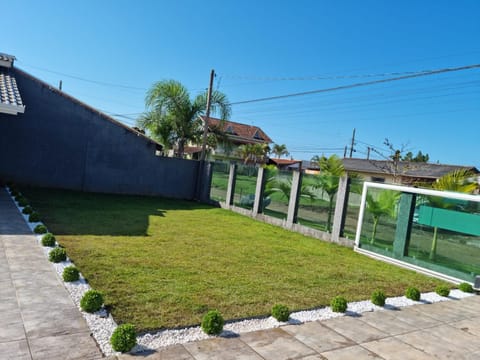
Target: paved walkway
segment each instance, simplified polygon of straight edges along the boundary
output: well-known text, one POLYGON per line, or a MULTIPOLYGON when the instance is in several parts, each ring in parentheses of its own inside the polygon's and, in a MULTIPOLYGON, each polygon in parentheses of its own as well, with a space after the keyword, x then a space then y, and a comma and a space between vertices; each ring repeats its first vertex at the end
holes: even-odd
POLYGON ((90 331, 80 312, 76 307, 55 271, 44 255, 43 251, 11 199, 4 189, 0 187, 0 360, 11 359, 46 359, 50 360, 63 359, 100 359, 102 356, 90 334, 90 331))
MULTIPOLYGON (((110 356, 109 360, 131 360, 135 359, 158 360, 218 360, 239 359, 245 360, 320 359, 386 359, 390 360, 427 359, 480 359, 480 295, 467 298, 425 305, 418 305, 396 310, 389 310, 366 313, 356 317, 348 316, 267 330, 248 333, 232 338, 216 338, 174 346, 145 354, 110 356)), ((26 224, 4 189, 0 189, 0 359, 100 359, 102 356, 90 334, 88 327, 26 224)))

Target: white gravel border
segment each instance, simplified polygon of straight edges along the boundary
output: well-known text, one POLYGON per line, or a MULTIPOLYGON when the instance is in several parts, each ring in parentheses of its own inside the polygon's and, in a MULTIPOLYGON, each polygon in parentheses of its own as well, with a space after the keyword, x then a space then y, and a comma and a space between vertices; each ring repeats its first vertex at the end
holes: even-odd
MULTIPOLYGON (((227 322, 221 335, 223 337, 230 337, 243 333, 274 328, 285 325, 298 324, 348 315, 352 315, 375 311, 382 311, 420 304, 427 304, 464 298, 475 295, 455 289, 450 292, 449 297, 442 297, 434 292, 421 294, 420 302, 408 299, 404 296, 399 297, 387 298, 385 306, 381 307, 375 305, 368 300, 348 303, 347 313, 335 313, 328 307, 291 313, 288 322, 279 322, 274 317, 259 318, 227 322)), ((105 356, 117 354, 111 347, 109 340, 117 325, 111 316, 104 309, 92 314, 80 310, 80 300, 85 292, 91 288, 81 274, 80 280, 75 282, 63 282, 62 276, 64 268, 73 264, 67 257, 67 261, 52 264, 74 302, 82 314, 91 330, 93 335, 105 356)), ((200 325, 181 329, 165 330, 153 333, 147 333, 137 336, 137 345, 132 349, 132 353, 161 348, 172 345, 213 338, 202 331, 200 325)), ((32 231, 41 222, 33 223, 28 222, 28 216, 22 213, 22 208, 12 198, 19 211, 32 231)), ((47 259, 49 252, 54 248, 42 247, 47 259)), ((40 246, 42 235, 35 235, 40 246)))

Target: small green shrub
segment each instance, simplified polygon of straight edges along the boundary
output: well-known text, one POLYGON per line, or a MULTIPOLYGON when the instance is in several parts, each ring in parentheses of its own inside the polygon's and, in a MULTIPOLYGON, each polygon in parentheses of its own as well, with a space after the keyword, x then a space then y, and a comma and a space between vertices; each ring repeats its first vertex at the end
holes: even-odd
POLYGON ((40 221, 40 217, 38 213, 36 212, 32 212, 29 216, 29 222, 36 222, 40 221))
POLYGON ((421 296, 421 294, 419 290, 417 288, 413 287, 408 287, 405 293, 405 295, 406 297, 414 301, 419 301, 421 296))
POLYGON ((438 285, 435 290, 436 293, 441 296, 446 297, 448 296, 450 292, 450 288, 446 285, 438 285))
POLYGON ((34 231, 35 234, 43 234, 47 233, 47 229, 45 225, 41 224, 37 224, 39 225, 35 226, 34 231))
POLYGON ((201 323, 201 327, 203 331, 207 334, 212 335, 218 335, 223 331, 224 321, 224 320, 222 316, 219 311, 215 310, 210 310, 203 318, 201 323))
POLYGON ((469 293, 473 293, 473 288, 471 284, 469 283, 464 282, 464 283, 459 284, 459 289, 463 292, 469 293))
POLYGON ((136 332, 134 326, 130 324, 122 324, 117 327, 112 334, 111 339, 110 337, 110 342, 114 351, 118 351, 124 353, 130 351, 136 344, 136 332))
POLYGON ((383 307, 385 304, 386 296, 384 292, 380 290, 376 290, 372 293, 371 297, 371 301, 374 305, 381 306, 383 307))
POLYGON ((18 201, 19 206, 24 207, 28 205, 29 204, 28 200, 24 197, 21 197, 18 201))
MULTIPOLYGON (((49 247, 54 247, 56 242, 55 236, 53 234, 49 233, 45 233, 42 237, 41 244, 42 242, 42 246, 49 247)), ((39 225, 37 226, 42 226, 40 225, 39 225)))
POLYGON ((280 304, 275 304, 272 308, 271 313, 273 317, 279 321, 284 322, 288 321, 290 313, 289 309, 286 305, 280 304))
POLYGON ((49 261, 53 262, 54 263, 58 263, 66 260, 66 251, 65 249, 60 247, 57 247, 50 251, 49 256, 49 261))
POLYGON ((11 196, 15 198, 18 194, 19 194, 18 189, 14 188, 15 187, 10 187, 10 192, 11 196))
POLYGON ((65 282, 73 282, 79 280, 79 273, 78 269, 74 266, 67 266, 66 268, 65 266, 63 273, 62 272, 62 277, 65 282))
POLYGON ((31 214, 33 211, 32 207, 29 205, 26 206, 22 209, 22 213, 26 215, 31 214))
POLYGON ((337 296, 333 298, 330 304, 331 308, 333 312, 346 312, 348 304, 347 305, 347 301, 344 297, 340 296, 337 296))
POLYGON ((24 198, 22 194, 18 192, 17 193, 14 197, 15 201, 17 202, 21 200, 23 198, 24 198))
POLYGON ((99 310, 100 310, 101 307, 103 303, 103 297, 101 293, 99 291, 91 289, 86 292, 85 293, 81 299, 80 304, 81 309, 86 312, 93 313, 99 310))

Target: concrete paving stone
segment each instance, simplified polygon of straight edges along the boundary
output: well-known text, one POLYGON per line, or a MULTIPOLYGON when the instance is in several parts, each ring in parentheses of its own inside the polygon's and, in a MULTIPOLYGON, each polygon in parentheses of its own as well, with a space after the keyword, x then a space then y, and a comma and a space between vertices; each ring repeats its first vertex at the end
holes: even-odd
POLYGON ((53 310, 55 307, 64 305, 73 307, 74 304, 65 288, 55 287, 47 287, 41 288, 38 287, 34 288, 22 288, 17 290, 17 295, 18 303, 21 309, 33 309, 41 307, 43 311, 53 310))
POLYGON ((296 339, 281 328, 274 328, 276 329, 257 331, 249 333, 241 334, 240 339, 244 342, 266 360, 277 360, 299 358, 311 355, 315 355, 315 351, 296 339))
MULTIPOLYGON (((184 347, 183 345, 173 345, 159 350, 150 352, 134 354, 122 354, 115 357, 115 359, 122 360, 140 360, 138 359, 147 360, 195 360, 191 355, 184 347)), ((110 360, 109 356, 106 360, 110 360)))
POLYGON ((27 276, 12 278, 14 286, 18 289, 31 288, 31 289, 48 287, 49 288, 59 288, 63 289, 64 287, 57 276, 53 270, 50 272, 35 272, 31 273, 27 276))
POLYGON ((476 319, 467 319, 456 322, 450 323, 449 325, 468 333, 472 335, 477 336, 480 340, 480 320, 475 318, 476 319))
POLYGON ((62 307, 52 306, 49 311, 39 311, 35 309, 31 310, 22 310, 22 314, 26 333, 28 338, 37 338, 47 336, 66 335, 80 333, 90 333, 90 331, 80 312, 71 306, 62 307))
POLYGON ((374 353, 378 355, 387 360, 423 360, 436 359, 431 355, 427 354, 395 338, 391 337, 386 338, 362 344, 362 346, 374 353))
POLYGON ((89 336, 79 336, 75 333, 70 335, 65 335, 47 336, 38 338, 30 339, 29 342, 33 360, 93 360, 102 359, 102 355, 93 338, 89 336))
MULTIPOLYGON (((413 310, 414 306, 410 307, 407 307, 397 311, 392 311, 391 314, 395 316, 395 318, 408 324, 417 329, 425 329, 437 325, 442 322, 429 316, 424 313, 419 311, 413 310)), ((420 305, 423 306, 428 306, 426 305, 420 305)))
POLYGON ((445 324, 429 329, 429 334, 436 336, 441 339, 441 341, 446 343, 450 343, 455 346, 457 346, 466 350, 469 352, 473 352, 480 349, 480 339, 476 336, 463 331, 455 327, 445 324))
POLYGON ((29 262, 23 262, 19 261, 9 262, 10 266, 10 270, 12 273, 12 279, 13 277, 13 273, 17 272, 34 271, 52 271, 52 266, 48 261, 45 257, 45 261, 29 262))
POLYGON ((317 355, 308 355, 304 357, 298 358, 295 360, 326 360, 324 359, 326 358, 319 354, 315 354, 317 355))
POLYGON ((282 329, 293 336, 298 340, 313 349, 319 353, 343 347, 355 345, 353 341, 344 337, 337 332, 323 326, 321 322, 315 321, 314 322, 310 322, 300 325, 291 325, 282 327, 282 329))
POLYGON ((17 340, 21 340, 26 338, 23 322, 20 310, 17 308, 0 312, 0 342, 5 342, 17 340))
POLYGON ((396 335, 404 333, 410 331, 416 330, 416 327, 399 319, 393 314, 390 311, 387 310, 383 311, 378 311, 366 313, 357 319, 389 335, 396 335))
POLYGON ((363 360, 363 359, 368 360, 376 359, 379 360, 383 358, 376 354, 366 349, 359 345, 353 345, 355 346, 347 347, 327 352, 321 353, 324 358, 330 360, 344 360, 348 359, 363 360))
POLYGON ((0 355, 1 359, 10 360, 30 360, 32 359, 27 341, 25 340, 18 340, 20 341, 4 342, 0 342, 0 355))
POLYGON ((263 360, 258 354, 238 338, 215 338, 212 339, 184 344, 185 349, 197 360, 233 360, 237 359, 242 360, 263 360))
POLYGON ((412 307, 412 311, 416 311, 421 312, 427 316, 433 318, 442 322, 453 322, 462 320, 476 314, 473 310, 470 310, 466 307, 462 307, 458 300, 453 301, 449 301, 443 302, 427 305, 416 306, 412 307))
POLYGON ((442 339, 425 330, 418 331, 396 336, 397 339, 423 352, 433 356, 439 359, 465 359, 469 352, 465 351, 465 349, 457 345, 450 342, 442 341, 442 339))
POLYGON ((349 339, 350 339, 357 343, 367 342, 383 338, 388 336, 388 335, 376 328, 371 326, 368 324, 359 320, 359 318, 354 318, 349 316, 345 316, 327 320, 323 322, 324 325, 349 339))

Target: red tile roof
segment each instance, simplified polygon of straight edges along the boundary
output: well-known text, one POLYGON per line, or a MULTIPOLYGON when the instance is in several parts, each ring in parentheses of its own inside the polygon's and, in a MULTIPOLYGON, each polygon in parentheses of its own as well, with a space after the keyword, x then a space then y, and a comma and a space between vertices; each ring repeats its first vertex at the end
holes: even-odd
MULTIPOLYGON (((219 119, 210 117, 209 120, 209 128, 219 127, 231 138, 239 141, 239 142, 243 141, 247 143, 252 143, 256 142, 265 143, 273 143, 272 139, 260 128, 256 126, 239 123, 225 120, 223 121, 219 119), (221 125, 223 122, 223 127, 221 125)), ((202 115, 202 121, 204 118, 202 115)))

